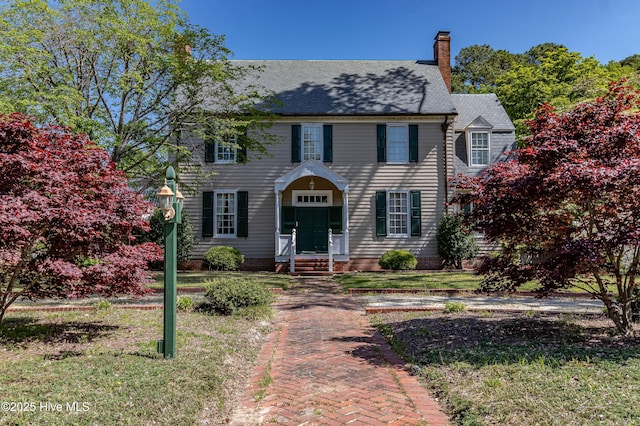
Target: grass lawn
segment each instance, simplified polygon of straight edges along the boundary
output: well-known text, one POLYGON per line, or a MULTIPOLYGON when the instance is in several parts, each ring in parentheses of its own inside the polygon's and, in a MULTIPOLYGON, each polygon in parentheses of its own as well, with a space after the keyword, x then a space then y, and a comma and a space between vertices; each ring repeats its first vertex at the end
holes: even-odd
POLYGON ((476 290, 482 279, 481 277, 469 272, 422 272, 409 271, 405 272, 368 272, 349 274, 336 275, 335 278, 341 286, 346 289, 353 288, 399 288, 422 289, 441 289, 445 288, 465 290, 476 290))
POLYGON ((414 364, 413 370, 434 393, 457 424, 472 425, 640 425, 640 338, 623 339, 615 336, 612 323, 604 317, 594 317, 551 314, 500 314, 460 312, 455 314, 435 313, 397 313, 371 316, 370 320, 390 341, 395 350, 408 362, 414 364))
MULTIPOLYGON (((346 290, 350 288, 395 289, 422 289, 426 290, 437 289, 452 289, 473 291, 477 290, 483 278, 469 271, 440 271, 434 272, 404 271, 396 272, 365 272, 341 274, 335 276, 336 281, 346 290)), ((531 282, 520 286, 518 290, 525 291, 533 291, 537 289, 537 283, 531 282)), ((580 289, 571 287, 563 292, 584 292, 580 289)), ((615 286, 611 285, 610 291, 616 292, 615 286)))
MULTIPOLYGON (((281 288, 285 289, 289 287, 291 278, 286 274, 280 274, 264 272, 230 272, 208 271, 191 271, 187 272, 178 272, 177 277, 177 287, 195 287, 204 286, 205 281, 220 277, 249 277, 257 279, 266 287, 277 288, 281 288)), ((164 288, 164 272, 153 272, 154 278, 154 282, 148 286, 151 288, 164 288)))
POLYGON ((175 360, 165 360, 156 350, 156 341, 162 338, 162 311, 125 310, 112 308, 87 312, 46 313, 42 312, 10 313, 0 331, 0 402, 5 403, 0 414, 0 424, 35 425, 99 424, 103 425, 140 424, 183 425, 201 422, 208 424, 224 424, 234 406, 236 394, 243 386, 269 325, 267 321, 255 321, 244 318, 212 316, 199 313, 179 312, 177 322, 177 355, 175 360))

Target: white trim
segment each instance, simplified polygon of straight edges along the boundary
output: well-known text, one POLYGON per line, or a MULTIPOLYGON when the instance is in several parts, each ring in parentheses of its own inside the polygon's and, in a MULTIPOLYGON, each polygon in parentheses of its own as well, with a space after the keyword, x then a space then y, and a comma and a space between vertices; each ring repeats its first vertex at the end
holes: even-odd
POLYGON ((308 160, 283 175, 275 180, 274 192, 276 193, 284 191, 290 184, 303 177, 315 177, 315 176, 323 178, 335 185, 338 190, 343 191, 349 187, 348 181, 325 166, 320 162, 312 160, 308 160))
POLYGON ((387 164, 409 164, 409 125, 406 123, 386 123, 386 135, 385 140, 387 156, 387 164), (394 161, 389 159, 390 151, 389 127, 404 128, 406 137, 404 141, 404 146, 405 156, 404 160, 398 161, 399 160, 394 161))
POLYGON ((387 233, 387 237, 396 238, 405 238, 411 236, 411 198, 409 190, 386 190, 386 217, 387 233), (391 233, 391 229, 390 194, 392 193, 397 193, 404 194, 406 198, 406 233, 391 233))
POLYGON ((442 124, 445 118, 457 115, 456 113, 445 113, 437 115, 417 115, 413 116, 401 115, 396 116, 390 115, 349 116, 332 115, 328 118, 325 116, 320 117, 316 116, 300 116, 290 117, 284 116, 275 118, 274 122, 282 123, 301 124, 301 122, 305 123, 314 124, 326 121, 330 119, 331 122, 347 123, 372 123, 376 124, 387 123, 408 123, 406 122, 417 123, 425 122, 442 124))
POLYGON ((214 233, 213 238, 237 238, 238 207, 238 203, 237 190, 226 190, 222 189, 220 190, 214 190, 214 200, 213 207, 214 213, 213 217, 214 233), (233 213, 234 219, 233 230, 234 230, 233 234, 222 234, 218 233, 218 194, 234 194, 234 209, 233 213))
POLYGON ((333 206, 333 190, 292 190, 292 206, 313 207, 315 206, 320 207, 324 207, 333 206), (299 197, 306 197, 308 199, 298 200, 299 197), (319 197, 322 201, 316 201, 319 197), (313 197, 314 201, 311 201, 311 197, 313 197))

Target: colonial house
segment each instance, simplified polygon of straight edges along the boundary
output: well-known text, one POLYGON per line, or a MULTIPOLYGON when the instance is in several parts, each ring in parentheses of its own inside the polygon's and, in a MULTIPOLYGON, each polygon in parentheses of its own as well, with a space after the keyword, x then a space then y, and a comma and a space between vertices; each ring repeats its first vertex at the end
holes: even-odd
MULTIPOLYGON (((233 245, 245 255, 245 269, 286 271, 312 262, 320 268, 338 271, 379 269, 378 258, 389 249, 407 249, 418 257, 418 269, 440 268, 435 239, 438 224, 453 193, 448 180, 458 173, 478 173, 516 143, 514 128, 495 95, 451 95, 450 38, 448 32, 438 32, 434 44, 434 60, 402 61, 364 60, 324 61, 236 61, 243 65, 255 65, 263 68, 258 83, 275 93, 281 104, 271 110, 278 116, 270 131, 280 142, 269 147, 270 156, 259 158, 250 152, 241 154, 249 161, 239 161, 241 153, 222 144, 208 143, 194 137, 186 137, 181 143, 203 153, 203 169, 217 173, 199 187, 199 195, 186 198, 184 205, 191 219, 196 239, 194 258, 201 259, 209 248, 216 245, 233 245)), ((189 184, 190 175, 182 175, 189 184)))

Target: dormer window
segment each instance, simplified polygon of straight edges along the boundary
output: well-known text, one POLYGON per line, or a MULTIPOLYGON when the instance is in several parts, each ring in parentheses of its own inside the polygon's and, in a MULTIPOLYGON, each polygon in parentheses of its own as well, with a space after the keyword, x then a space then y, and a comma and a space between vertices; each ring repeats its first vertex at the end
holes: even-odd
POLYGON ((469 131, 470 145, 470 167, 481 167, 488 166, 490 161, 490 150, 489 131, 469 131))

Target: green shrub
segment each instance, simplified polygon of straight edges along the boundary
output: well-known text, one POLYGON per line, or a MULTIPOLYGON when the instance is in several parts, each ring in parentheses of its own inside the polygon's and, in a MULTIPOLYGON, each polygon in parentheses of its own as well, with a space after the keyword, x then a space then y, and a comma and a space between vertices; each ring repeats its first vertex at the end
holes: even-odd
POLYGON ((192 297, 188 296, 178 296, 177 299, 177 306, 176 304, 177 311, 184 312, 188 312, 192 310, 193 306, 193 301, 192 297))
POLYGON ((406 250, 390 250, 383 254, 378 263, 382 269, 402 270, 415 269, 417 265, 417 260, 414 255, 410 252, 406 250))
POLYGON ((244 262, 244 255, 242 255, 240 251, 233 247, 227 246, 217 246, 211 248, 205 253, 204 258, 208 265, 210 270, 225 271, 235 271, 239 270, 244 262))
POLYGON ((112 306, 111 302, 107 300, 101 300, 99 301, 94 303, 93 306, 96 311, 105 311, 109 310, 112 306))
POLYGON ((445 304, 444 312, 446 313, 450 313, 463 312, 466 308, 465 304, 462 302, 454 302, 446 301, 445 304))
MULTIPOLYGON (((186 261, 190 260, 195 240, 193 234, 193 229, 187 212, 184 209, 181 214, 182 216, 182 223, 177 225, 177 258, 178 262, 186 261)), ((136 243, 153 242, 163 247, 165 243, 164 237, 165 221, 162 211, 158 207, 149 219, 150 230, 140 235, 136 236, 136 243)), ((162 270, 163 266, 163 261, 160 261, 151 263, 150 267, 155 270, 162 270)))
POLYGON ((461 215, 453 215, 445 213, 440 223, 436 234, 438 255, 443 259, 443 265, 445 268, 449 267, 461 269, 463 260, 472 260, 478 253, 479 248, 472 234, 463 227, 461 215))
POLYGON ((268 306, 274 299, 273 294, 254 279, 237 277, 231 277, 229 278, 217 278, 206 282, 205 302, 200 308, 204 310, 226 315, 233 314, 242 309, 252 307, 268 306))

